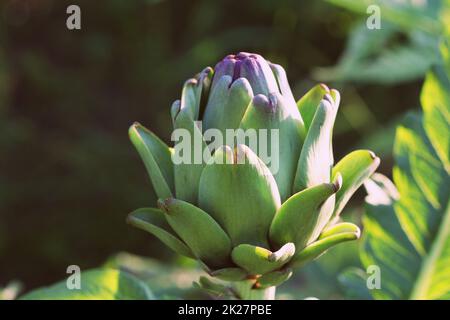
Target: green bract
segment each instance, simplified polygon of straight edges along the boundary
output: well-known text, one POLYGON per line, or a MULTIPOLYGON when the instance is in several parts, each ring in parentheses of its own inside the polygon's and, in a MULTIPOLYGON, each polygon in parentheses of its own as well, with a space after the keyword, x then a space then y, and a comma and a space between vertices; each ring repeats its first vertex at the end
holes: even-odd
POLYGON ((180 163, 172 160, 180 141, 171 148, 137 122, 129 130, 130 137, 143 160, 158 198, 158 209, 140 209, 130 214, 128 221, 135 226, 151 233, 179 254, 199 259, 211 276, 228 281, 251 281, 253 288, 265 288, 278 285, 290 278, 293 268, 311 261, 336 244, 359 238, 360 230, 355 224, 339 222, 339 215, 350 197, 375 170, 380 160, 369 150, 354 151, 334 165, 332 146, 332 131, 340 100, 338 91, 329 89, 323 84, 315 86, 296 103, 283 68, 255 54, 241 53, 225 57, 214 69, 207 68, 184 84, 180 99, 172 104, 171 113, 174 129, 182 129, 194 139, 186 158, 191 161, 180 163), (227 129, 266 130, 269 149, 276 144, 278 167, 269 166, 259 148, 245 140, 214 146, 206 130, 213 129, 226 136, 227 129), (199 162, 197 149, 203 150, 199 162))

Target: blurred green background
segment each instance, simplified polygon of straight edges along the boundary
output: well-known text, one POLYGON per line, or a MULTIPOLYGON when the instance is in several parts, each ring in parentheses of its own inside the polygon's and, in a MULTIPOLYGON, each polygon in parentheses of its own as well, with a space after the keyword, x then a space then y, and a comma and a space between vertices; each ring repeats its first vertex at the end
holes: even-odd
MULTIPOLYGON (((127 225, 124 217, 135 208, 154 205, 155 197, 141 161, 127 138, 127 129, 132 122, 138 120, 168 142, 170 135, 169 106, 179 96, 183 82, 208 65, 212 66, 225 55, 240 51, 256 52, 284 66, 296 97, 300 97, 317 82, 324 82, 341 90, 342 98, 334 138, 336 159, 361 146, 374 150, 382 159, 381 172, 390 175, 392 164, 391 152, 395 123, 406 110, 418 108, 423 75, 434 60, 441 1, 382 1, 382 30, 368 30, 365 26, 367 1, 271 1, 267 0, 227 1, 112 0, 102 1, 7 0, 0 3, 0 288, 12 280, 19 280, 26 290, 65 278, 67 265, 76 264, 85 269, 100 265, 120 251, 157 259, 175 266, 185 263, 173 255, 154 238, 127 225), (66 7, 77 3, 81 9, 82 29, 73 31, 66 29, 66 7)), ((285 292, 307 287, 306 279, 319 279, 321 286, 309 292, 331 297, 339 294, 336 288, 336 274, 342 267, 359 264, 355 248, 329 253, 340 256, 332 265, 319 262, 304 270, 285 292)), ((364 195, 361 191, 355 198, 349 211, 357 220, 364 195)), ((128 257, 127 261, 139 258, 122 254, 112 260, 128 257)))

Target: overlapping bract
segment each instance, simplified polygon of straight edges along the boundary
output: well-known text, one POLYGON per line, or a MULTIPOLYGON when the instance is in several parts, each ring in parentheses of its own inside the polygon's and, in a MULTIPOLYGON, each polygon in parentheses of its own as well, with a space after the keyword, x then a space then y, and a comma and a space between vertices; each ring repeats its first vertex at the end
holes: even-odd
POLYGON ((180 254, 200 259, 210 274, 225 280, 236 281, 248 278, 257 279, 255 285, 262 287, 277 285, 289 278, 292 268, 311 261, 336 244, 359 238, 360 230, 355 224, 338 222, 339 215, 352 194, 377 168, 380 160, 372 152, 365 150, 353 151, 334 166, 332 146, 332 131, 340 100, 338 91, 328 89, 324 84, 314 87, 296 103, 290 89, 284 69, 255 54, 240 53, 226 57, 213 69, 207 68, 194 78, 187 81, 183 88, 181 98, 173 103, 171 110, 174 129, 182 128, 188 131, 209 154, 211 161, 196 162, 193 144, 190 163, 174 164, 170 157, 175 151, 138 123, 132 125, 129 132, 132 141, 143 159, 158 198, 158 208, 139 209, 129 215, 130 223, 153 234, 172 249, 180 254), (262 155, 249 144, 225 145, 214 149, 208 147, 210 141, 203 134, 212 127, 225 134, 225 129, 277 129, 279 133, 279 166, 275 173, 264 163, 262 155), (237 154, 245 159, 244 163, 237 163, 237 154), (197 120, 203 120, 201 129, 197 124, 197 120))

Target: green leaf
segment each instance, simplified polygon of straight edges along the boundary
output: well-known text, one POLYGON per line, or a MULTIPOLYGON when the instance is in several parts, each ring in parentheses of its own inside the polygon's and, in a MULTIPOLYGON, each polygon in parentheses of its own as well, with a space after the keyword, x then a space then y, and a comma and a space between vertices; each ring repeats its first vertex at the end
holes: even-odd
POLYGON ((317 68, 312 75, 319 81, 342 81, 362 83, 372 83, 391 84, 408 81, 422 77, 437 59, 435 38, 415 29, 406 32, 400 31, 398 27, 382 19, 382 28, 375 30, 368 29, 364 21, 353 30, 350 36, 345 50, 336 66, 325 68, 317 68), (397 38, 406 38, 406 41, 401 41, 397 38))
POLYGON ((354 233, 359 239, 360 232, 359 227, 356 225, 352 223, 346 222, 342 222, 326 228, 321 232, 319 239, 323 239, 333 235, 344 233, 354 233))
POLYGON ((397 217, 393 206, 395 199, 392 195, 385 191, 383 187, 378 184, 381 175, 377 175, 376 180, 370 179, 365 183, 368 195, 366 198, 366 211, 363 220, 364 229, 362 241, 362 246, 361 259, 365 267, 372 265, 377 265, 380 269, 382 276, 382 285, 381 290, 372 290, 371 293, 375 299, 407 299, 413 287, 415 279, 419 271, 421 258, 412 245, 403 231, 397 217))
MULTIPOLYGON (((447 131, 450 127, 450 83, 443 73, 443 69, 439 69, 434 72, 432 72, 427 75, 421 94, 421 102, 424 109, 424 128, 429 138, 441 161, 444 165, 445 170, 449 173, 450 171, 450 162, 449 158, 450 154, 450 142, 449 135, 442 135, 442 132, 447 131)), ((449 50, 449 47, 444 47, 443 50, 449 50)))
POLYGON ((317 70, 316 77, 323 81, 340 80, 347 81, 389 83, 395 83, 422 77, 433 63, 437 62, 436 39, 442 35, 449 25, 448 13, 449 4, 448 0, 423 1, 419 3, 415 1, 363 0, 359 1, 347 0, 328 0, 328 2, 362 14, 364 18, 349 38, 345 51, 336 67, 317 70), (381 15, 381 29, 373 30, 367 28, 366 24, 368 9, 375 5, 381 15))
POLYGON ((311 89, 304 95, 301 98, 297 103, 297 106, 304 122, 305 131, 308 132, 312 122, 314 116, 319 106, 322 99, 324 98, 325 94, 330 93, 329 88, 324 84, 319 84, 311 89))
POLYGON ((322 230, 328 222, 332 212, 332 208, 328 211, 322 210, 322 204, 336 192, 340 186, 339 184, 324 183, 304 190, 292 196, 285 202, 281 206, 274 218, 270 228, 270 240, 275 246, 280 247, 284 244, 290 242, 294 243, 297 251, 302 249, 317 238, 322 230))
POLYGON ((59 282, 51 286, 37 289, 21 297, 21 299, 28 300, 149 300, 154 299, 153 295, 149 288, 141 281, 132 275, 122 271, 111 269, 93 269, 81 273, 81 289, 68 289, 67 282, 71 279, 59 282))
POLYGON ((329 183, 331 178, 331 172, 333 163, 332 142, 332 133, 337 110, 339 106, 338 103, 339 99, 335 100, 330 94, 327 94, 325 99, 323 99, 317 109, 307 134, 298 162, 292 191, 297 192, 309 187, 324 183, 329 183))
POLYGON ((136 227, 152 234, 177 253, 195 259, 195 257, 191 250, 175 235, 172 229, 165 219, 164 214, 161 210, 154 208, 141 208, 130 213, 127 219, 128 223, 136 227))
POLYGON ((449 141, 449 125, 443 128, 441 122, 436 123, 436 109, 450 109, 446 93, 439 91, 445 89, 445 84, 436 82, 439 78, 434 71, 427 79, 421 97, 424 115, 409 114, 404 122, 397 130, 394 151, 396 163, 394 170, 394 181, 398 188, 399 200, 385 178, 376 176, 365 184, 369 195, 366 199, 366 214, 363 221, 364 227, 363 250, 360 257, 365 266, 376 264, 380 267, 382 275, 382 286, 380 290, 373 290, 372 295, 377 299, 450 299, 450 212, 449 199, 450 177, 442 158, 442 147, 439 143, 449 141), (437 138, 437 132, 433 130, 435 125, 439 127, 439 142, 437 138))
POLYGON ((199 74, 194 78, 187 80, 183 86, 180 104, 180 110, 193 120, 198 120, 200 113, 200 106, 202 95, 207 88, 208 80, 212 78, 213 70, 209 67, 207 67, 199 74))
POLYGON ((247 244, 242 244, 235 247, 232 252, 232 258, 234 263, 246 270, 253 275, 265 274, 280 268, 289 261, 295 252, 295 245, 292 243, 288 243, 276 252, 271 252, 270 250, 260 247, 247 244))
POLYGON ((336 194, 336 200, 335 209, 333 215, 334 217, 338 217, 351 197, 358 188, 362 185, 365 180, 373 174, 379 165, 380 160, 373 152, 366 150, 357 150, 359 151, 354 151, 347 155, 335 165, 332 171, 332 180, 340 173, 342 175, 343 183, 341 189, 336 194))
MULTIPOLYGON (((271 69, 276 79, 278 86, 279 91, 288 104, 292 106, 296 105, 295 104, 295 100, 291 90, 291 88, 288 81, 286 73, 283 67, 280 65, 272 63, 269 63, 271 69)), ((302 119, 302 127, 304 126, 303 121, 302 119)))
POLYGON ((173 165, 171 159, 171 152, 168 146, 150 131, 138 123, 134 123, 129 130, 129 136, 141 157, 145 165, 155 191, 158 197, 163 198, 171 197, 174 187, 173 165))
POLYGON ((241 127, 243 130, 254 129, 258 132, 262 130, 267 130, 267 137, 262 138, 260 133, 257 145, 248 144, 249 146, 266 164, 271 159, 270 168, 277 184, 282 202, 291 195, 293 182, 299 156, 301 151, 304 133, 302 120, 294 101, 289 105, 289 101, 278 93, 272 93, 267 97, 262 95, 258 95, 254 97, 245 114, 242 120, 241 127), (272 131, 275 130, 276 134, 274 137, 272 131))
POLYGON ((225 138, 225 129, 237 129, 253 96, 253 91, 247 79, 243 78, 239 78, 233 82, 232 78, 227 75, 220 78, 215 85, 209 97, 203 119, 204 130, 213 129, 219 129, 225 138))
POLYGON ((355 240, 360 237, 360 231, 358 227, 350 223, 343 223, 331 227, 323 232, 318 239, 318 240, 310 244, 305 248, 297 253, 292 259, 289 265, 293 267, 299 267, 317 258, 324 253, 330 248, 340 243, 355 240))
POLYGON ((208 212, 224 229, 231 238, 233 246, 244 243, 256 245, 267 246, 267 231, 274 215, 280 205, 280 198, 275 180, 267 167, 246 145, 238 145, 234 153, 230 147, 226 146, 216 151, 212 160, 205 168, 200 180, 199 199, 199 206, 208 212))
MULTIPOLYGON (((394 180, 403 201, 396 204, 396 210, 402 226, 407 232, 411 241, 420 254, 424 254, 432 241, 435 231, 441 220, 441 215, 440 211, 446 208, 449 191, 449 178, 431 145, 422 126, 421 119, 418 115, 409 114, 402 125, 398 126, 394 148, 394 153, 397 165, 393 171, 394 180)), ((447 133, 441 133, 444 137, 447 133)))
POLYGON ((231 252, 231 243, 229 237, 211 216, 201 209, 187 202, 177 199, 169 198, 163 201, 158 199, 158 205, 166 214, 166 219, 172 228, 189 247, 195 255, 198 258, 204 262, 210 267, 222 267, 227 265, 229 261, 229 256, 231 252))
MULTIPOLYGON (((174 153, 174 179, 176 198, 187 201, 196 204, 198 195, 198 183, 205 164, 203 151, 207 152, 207 146, 202 135, 202 130, 199 126, 197 121, 201 112, 200 105, 208 89, 213 70, 208 67, 203 70, 197 77, 187 80, 183 87, 181 98, 173 103, 171 109, 171 115, 174 128, 171 139, 175 140, 174 153), (188 154, 180 163, 181 154, 188 154), (179 132, 180 136, 176 136, 179 132)), ((159 197, 163 199, 168 197, 159 197)))

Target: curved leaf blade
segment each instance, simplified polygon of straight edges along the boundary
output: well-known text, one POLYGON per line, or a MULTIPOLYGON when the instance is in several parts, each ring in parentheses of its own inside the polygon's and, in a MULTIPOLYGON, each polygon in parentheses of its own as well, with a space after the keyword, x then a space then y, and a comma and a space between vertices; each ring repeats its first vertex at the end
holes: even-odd
MULTIPOLYGON (((432 144, 444 166, 445 170, 450 173, 450 136, 441 134, 450 128, 450 82, 440 73, 444 70, 441 69, 427 75, 421 95, 421 102, 425 112, 424 115, 424 128, 432 144)), ((444 50, 449 50, 449 48, 444 48, 444 50)))
POLYGON ((81 273, 81 289, 77 290, 72 290, 68 289, 66 281, 59 282, 51 286, 37 289, 21 297, 24 300, 151 300, 155 298, 149 288, 141 281, 137 278, 126 272, 113 269, 93 269, 81 273))
POLYGON ((332 144, 332 133, 337 110, 339 106, 337 101, 328 93, 318 106, 308 131, 298 160, 293 187, 293 191, 297 192, 312 186, 322 183, 329 183, 331 178, 331 172, 334 160, 331 146, 332 144))
POLYGON ((363 221, 365 229, 361 259, 365 266, 375 264, 379 266, 383 275, 383 284, 381 290, 373 290, 372 295, 378 299, 450 299, 450 291, 450 219, 449 198, 450 178, 445 160, 439 152, 440 144, 449 142, 449 125, 436 124, 436 109, 450 108, 448 99, 442 99, 447 93, 439 92, 444 86, 435 84, 436 78, 432 72, 427 78, 421 98, 425 115, 409 114, 403 124, 398 127, 394 150, 396 161, 393 174, 398 190, 398 195, 387 187, 391 184, 379 175, 368 181, 365 185, 369 195, 366 199, 366 215, 363 221), (439 133, 439 141, 436 140, 439 133))

